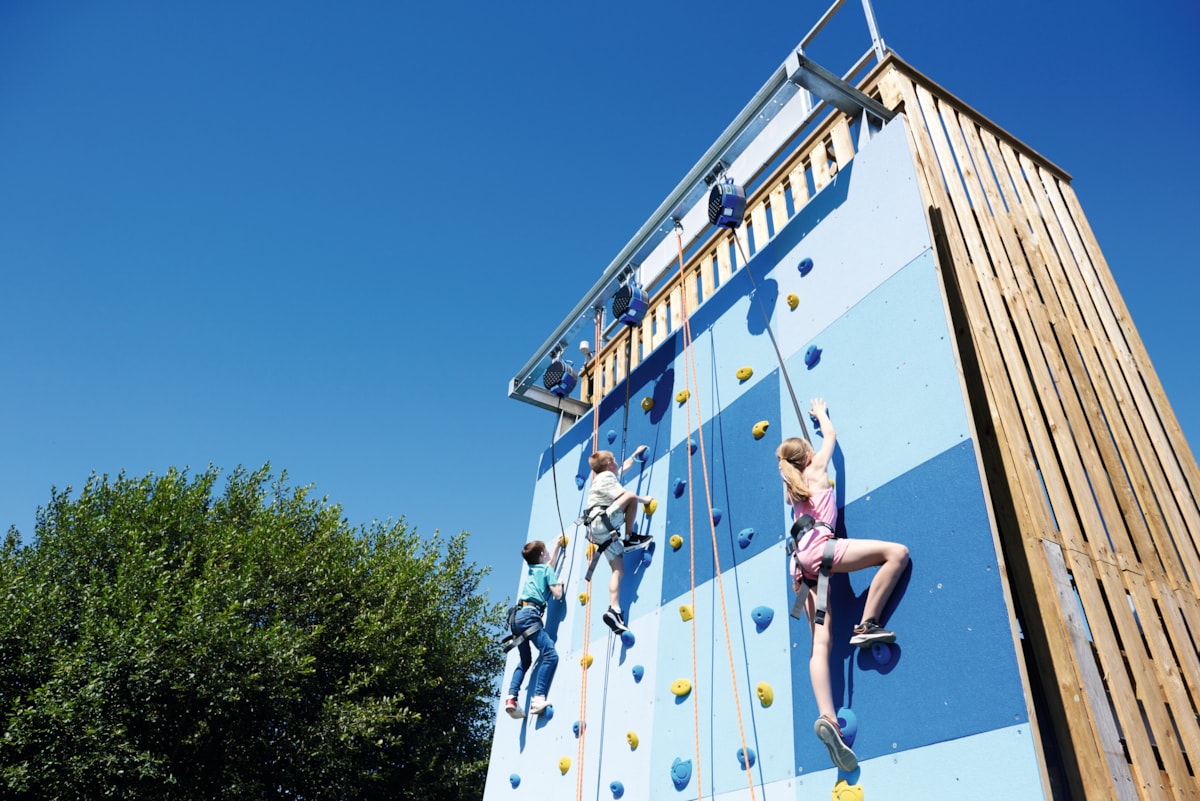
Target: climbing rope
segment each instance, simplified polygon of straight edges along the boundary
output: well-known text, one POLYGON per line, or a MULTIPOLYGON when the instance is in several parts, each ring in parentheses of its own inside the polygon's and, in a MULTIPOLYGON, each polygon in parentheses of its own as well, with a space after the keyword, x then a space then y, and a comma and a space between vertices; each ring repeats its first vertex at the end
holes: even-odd
MULTIPOLYGON (((722 576, 716 537, 716 524, 713 518, 713 508, 704 441, 702 413, 699 403, 699 388, 690 325, 690 319, 686 303, 687 291, 681 292, 683 324, 682 329, 684 343, 685 383, 690 381, 695 388, 697 435, 705 487, 705 496, 713 548, 714 566, 730 669, 735 710, 751 801, 755 799, 753 775, 748 754, 740 705, 740 695, 737 684, 735 664, 724 593, 722 576)), ((691 459, 689 454, 689 518, 693 521, 691 538, 694 544, 694 506, 692 502, 691 459)), ((676 233, 681 274, 683 279, 684 257, 681 231, 677 225, 676 233)), ((692 574, 693 614, 693 671, 695 672, 695 652, 694 559, 693 555, 692 574)), ((693 393, 689 391, 687 398, 688 429, 691 427, 691 400, 693 393)), ((699 747, 698 722, 697 724, 697 751, 699 747)), ((702 792, 702 784, 697 787, 702 792)), ((697 773, 699 781, 699 764, 697 773)))
POLYGON ((738 252, 742 259, 743 268, 749 276, 751 282, 756 303, 759 307, 764 319, 765 326, 771 342, 794 409, 801 428, 804 439, 808 440, 809 436, 804 420, 805 416, 802 412, 783 358, 771 325, 769 316, 759 294, 757 285, 749 265, 749 260, 746 256, 739 239, 735 235, 733 238, 738 252))

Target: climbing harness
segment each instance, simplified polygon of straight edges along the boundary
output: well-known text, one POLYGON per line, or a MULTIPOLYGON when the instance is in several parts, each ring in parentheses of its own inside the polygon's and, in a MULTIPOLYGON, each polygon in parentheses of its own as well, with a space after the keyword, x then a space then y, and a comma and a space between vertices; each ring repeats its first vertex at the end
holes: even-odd
MULTIPOLYGON (((823 528, 831 532, 833 536, 825 542, 818 576, 815 580, 817 590, 816 605, 813 624, 823 626, 828 606, 828 585, 836 550, 837 533, 829 524, 815 519, 810 515, 804 514, 794 521, 785 547, 788 555, 789 565, 795 560, 800 540, 817 528, 823 528)), ((803 613, 804 595, 798 592, 790 613, 791 618, 800 619, 803 613)), ((799 564, 804 584, 811 587, 815 581, 803 575, 803 567, 799 564)))
POLYGON ((539 607, 535 604, 524 602, 519 602, 508 610, 507 619, 507 625, 510 632, 500 641, 505 653, 532 639, 544 626, 541 616, 545 611, 544 607, 539 607), (516 614, 523 606, 530 606, 539 610, 539 616, 537 620, 518 634, 514 634, 512 630, 515 625, 516 614))

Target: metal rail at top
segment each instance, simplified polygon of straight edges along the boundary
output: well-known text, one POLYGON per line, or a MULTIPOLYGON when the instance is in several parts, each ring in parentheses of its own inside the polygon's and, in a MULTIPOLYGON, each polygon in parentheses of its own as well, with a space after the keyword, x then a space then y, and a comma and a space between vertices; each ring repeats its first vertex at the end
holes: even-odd
MULTIPOLYGON (((740 157, 745 155, 761 132, 793 101, 803 102, 801 123, 788 136, 807 125, 816 111, 808 92, 851 117, 867 114, 887 123, 895 113, 803 55, 803 49, 844 0, 838 0, 764 85, 614 259, 603 274, 510 382, 508 396, 548 409, 582 416, 591 407, 575 398, 558 398, 538 384, 551 361, 568 354, 571 344, 593 337, 596 309, 604 309, 609 299, 642 265, 663 240, 675 231, 676 221, 681 220, 699 204, 706 201, 711 185, 740 157)), ((738 164, 739 173, 754 174, 770 161, 786 136, 764 154, 756 154, 752 165, 738 164)), ((876 58, 882 50, 882 42, 872 27, 876 58)), ((597 352, 603 343, 592 343, 597 352)))

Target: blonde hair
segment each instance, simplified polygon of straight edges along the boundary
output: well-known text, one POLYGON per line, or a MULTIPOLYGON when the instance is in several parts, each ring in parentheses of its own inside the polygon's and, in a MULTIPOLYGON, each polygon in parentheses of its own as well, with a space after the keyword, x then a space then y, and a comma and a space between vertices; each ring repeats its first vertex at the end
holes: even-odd
POLYGON ((605 450, 599 450, 590 455, 588 461, 593 473, 598 473, 605 470, 610 460, 615 460, 615 456, 611 451, 605 450))
POLYGON ((790 504, 808 500, 811 496, 805 481, 804 472, 811 462, 814 454, 814 449, 810 442, 802 438, 792 437, 783 441, 777 449, 776 453, 784 485, 786 499, 790 504))

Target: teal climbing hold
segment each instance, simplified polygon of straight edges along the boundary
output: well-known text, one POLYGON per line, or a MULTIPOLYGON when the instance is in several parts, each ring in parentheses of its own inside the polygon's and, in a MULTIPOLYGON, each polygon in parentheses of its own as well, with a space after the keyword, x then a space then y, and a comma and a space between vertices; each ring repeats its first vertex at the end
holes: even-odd
POLYGON ((582 490, 586 482, 586 478, 582 475, 575 475, 575 482, 578 489, 582 490))
POLYGON ((644 666, 640 665, 634 665, 632 669, 632 673, 635 683, 640 683, 640 682, 644 675, 644 666))
POLYGON ((514 773, 510 775, 509 780, 511 785, 514 790, 519 786, 521 779, 519 775, 514 773))
POLYGON ((689 784, 692 771, 692 764, 691 760, 682 760, 676 757, 670 769, 672 781, 676 790, 681 791, 685 789, 689 784))
POLYGON ((751 748, 743 749, 739 748, 736 754, 740 767, 744 770, 754 765, 756 760, 756 752, 751 748))
POLYGON ((609 429, 606 434, 606 437, 609 444, 614 443, 617 437, 617 433, 614 429, 609 429))
POLYGON ((816 365, 819 361, 822 353, 822 350, 815 345, 811 345, 806 351, 804 359, 805 363, 810 369, 816 365))
POLYGON ((749 546, 755 533, 754 529, 748 527, 741 531, 738 536, 738 543, 740 548, 744 549, 749 546))
POLYGON ((697 449, 697 443, 695 438, 689 438, 689 450, 690 454, 694 454, 697 449))
POLYGON ((714 525, 718 525, 720 523, 723 516, 723 510, 717 507, 712 507, 712 521, 714 525))
POLYGON ((758 631, 762 632, 769 626, 773 619, 773 609, 766 606, 758 606, 751 610, 751 617, 758 631))
POLYGON ((681 478, 676 478, 673 485, 673 493, 674 497, 678 498, 682 496, 686 489, 687 481, 681 478))
POLYGON ((632 631, 627 630, 621 633, 620 638, 623 646, 627 648, 631 647, 636 643, 636 639, 632 631))
POLYGON ((552 719, 554 715, 554 709, 553 705, 548 705, 542 710, 541 716, 543 720, 548 721, 552 719))
POLYGON ((624 785, 619 781, 614 781, 610 783, 610 790, 612 793, 614 799, 620 799, 624 793, 624 785))
POLYGON ((576 720, 573 725, 572 729, 575 737, 578 738, 580 734, 581 726, 581 722, 578 720, 576 720))

